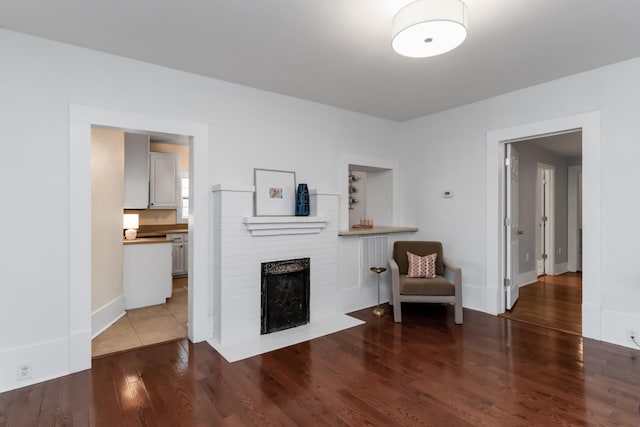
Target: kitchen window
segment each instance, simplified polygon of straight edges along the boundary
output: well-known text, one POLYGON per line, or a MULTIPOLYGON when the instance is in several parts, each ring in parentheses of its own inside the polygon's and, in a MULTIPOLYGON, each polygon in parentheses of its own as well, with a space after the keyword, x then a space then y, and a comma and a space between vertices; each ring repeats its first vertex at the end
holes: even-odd
POLYGON ((177 223, 188 223, 189 211, 189 171, 181 171, 179 179, 180 197, 179 206, 177 212, 177 223))

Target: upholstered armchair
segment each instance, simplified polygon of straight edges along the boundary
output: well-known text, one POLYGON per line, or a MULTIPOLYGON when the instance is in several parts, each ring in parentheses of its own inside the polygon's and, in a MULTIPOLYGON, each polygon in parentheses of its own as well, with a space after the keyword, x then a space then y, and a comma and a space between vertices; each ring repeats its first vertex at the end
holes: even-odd
POLYGON ((428 303, 445 303, 454 304, 454 319, 456 324, 463 324, 461 269, 453 264, 447 259, 443 257, 443 251, 441 242, 427 241, 396 241, 394 245, 392 257, 389 261, 392 280, 392 302, 395 322, 402 322, 401 302, 428 303), (435 278, 415 277, 409 277, 407 274, 409 270, 409 261, 407 252, 421 257, 425 257, 432 254, 436 254, 435 265, 435 278), (445 270, 452 272, 453 284, 445 277, 445 270))

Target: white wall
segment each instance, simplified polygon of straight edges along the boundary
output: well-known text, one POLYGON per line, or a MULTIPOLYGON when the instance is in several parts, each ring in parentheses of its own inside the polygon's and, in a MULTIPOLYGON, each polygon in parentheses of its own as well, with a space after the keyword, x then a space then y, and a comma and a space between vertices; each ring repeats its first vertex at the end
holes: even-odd
POLYGON ((418 224, 421 237, 443 240, 446 254, 462 266, 464 287, 464 306, 484 310, 490 305, 483 295, 486 288, 498 285, 485 283, 487 267, 486 240, 497 238, 486 234, 487 188, 485 179, 487 172, 485 159, 488 132, 593 111, 601 111, 601 147, 584 157, 599 156, 600 178, 594 185, 599 185, 601 193, 600 217, 601 246, 589 248, 597 253, 603 275, 600 289, 584 291, 590 297, 601 302, 601 339, 623 345, 631 345, 624 339, 625 329, 639 329, 640 286, 640 271, 637 266, 635 244, 640 236, 640 228, 634 220, 640 205, 632 184, 640 180, 640 171, 634 164, 640 155, 640 146, 635 139, 638 112, 640 108, 640 59, 634 59, 429 116, 406 123, 406 132, 404 193, 406 222, 418 224), (438 192, 446 188, 454 191, 454 199, 441 199, 438 192))
POLYGON ((270 93, 131 60, 6 31, 0 29, 0 56, 3 60, 0 94, 1 140, 12 142, 4 147, 4 155, 13 160, 0 169, 0 177, 6 183, 20 181, 20 185, 6 185, 5 197, 21 206, 21 214, 3 218, 8 226, 3 237, 12 242, 12 252, 3 258, 3 297, 0 301, 0 324, 13 326, 0 329, 0 391, 69 372, 69 196, 69 105, 73 104, 206 123, 210 126, 209 169, 210 184, 253 185, 253 168, 269 168, 295 171, 298 182, 307 182, 311 188, 334 190, 343 185, 346 177, 337 182, 340 153, 370 153, 384 159, 398 159, 397 148, 387 143, 396 140, 399 124, 302 100, 270 93), (26 360, 32 361, 34 376, 28 381, 16 383, 16 365, 26 360), (42 219, 43 206, 48 210, 46 220, 42 219))
POLYGON ((124 193, 124 132, 107 129, 93 128, 91 132, 91 152, 92 198, 91 206, 92 216, 92 313, 118 298, 122 297, 123 291, 122 281, 123 263, 123 249, 122 208, 124 193))
POLYGON ((373 220, 374 225, 381 226, 389 226, 398 225, 393 223, 391 206, 393 205, 393 172, 390 170, 383 170, 379 171, 368 171, 366 185, 367 185, 365 203, 366 217, 373 220))
POLYGON ((91 237, 91 337, 96 336, 125 314, 123 286, 123 245, 122 210, 124 198, 124 182, 125 136, 124 132, 110 129, 91 127, 91 237))

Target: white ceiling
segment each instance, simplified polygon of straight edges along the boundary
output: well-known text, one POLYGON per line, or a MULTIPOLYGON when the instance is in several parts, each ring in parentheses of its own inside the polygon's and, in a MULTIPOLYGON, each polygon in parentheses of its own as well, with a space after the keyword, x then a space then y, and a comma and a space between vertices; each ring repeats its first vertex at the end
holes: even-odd
POLYGON ((640 1, 624 0, 466 0, 469 11, 469 36, 460 48, 439 57, 412 60, 395 54, 390 47, 390 25, 393 14, 409 0, 180 0, 1 0, 0 5, 0 27, 237 83, 398 121, 403 121, 619 61, 640 56, 640 1))
POLYGON ((582 131, 574 131, 572 132, 564 133, 535 138, 517 142, 517 144, 522 144, 533 145, 562 157, 569 159, 582 158, 582 131))

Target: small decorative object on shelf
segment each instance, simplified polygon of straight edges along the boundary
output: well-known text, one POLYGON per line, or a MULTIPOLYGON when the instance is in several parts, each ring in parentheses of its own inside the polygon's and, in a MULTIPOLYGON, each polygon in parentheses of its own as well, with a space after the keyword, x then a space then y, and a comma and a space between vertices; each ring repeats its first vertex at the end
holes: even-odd
POLYGON ((358 199, 352 196, 358 192, 358 190, 356 186, 354 186, 354 183, 361 179, 359 177, 350 172, 348 178, 349 186, 348 190, 350 195, 348 199, 349 205, 349 209, 354 209, 354 204, 358 203, 358 199))
POLYGON ((295 211, 295 216, 309 216, 310 212, 309 197, 309 193, 307 184, 300 183, 297 190, 296 194, 295 211))
POLYGON ((359 224, 356 224, 351 227, 353 228, 360 228, 369 229, 373 228, 373 221, 372 219, 368 219, 365 218, 361 219, 359 224))

